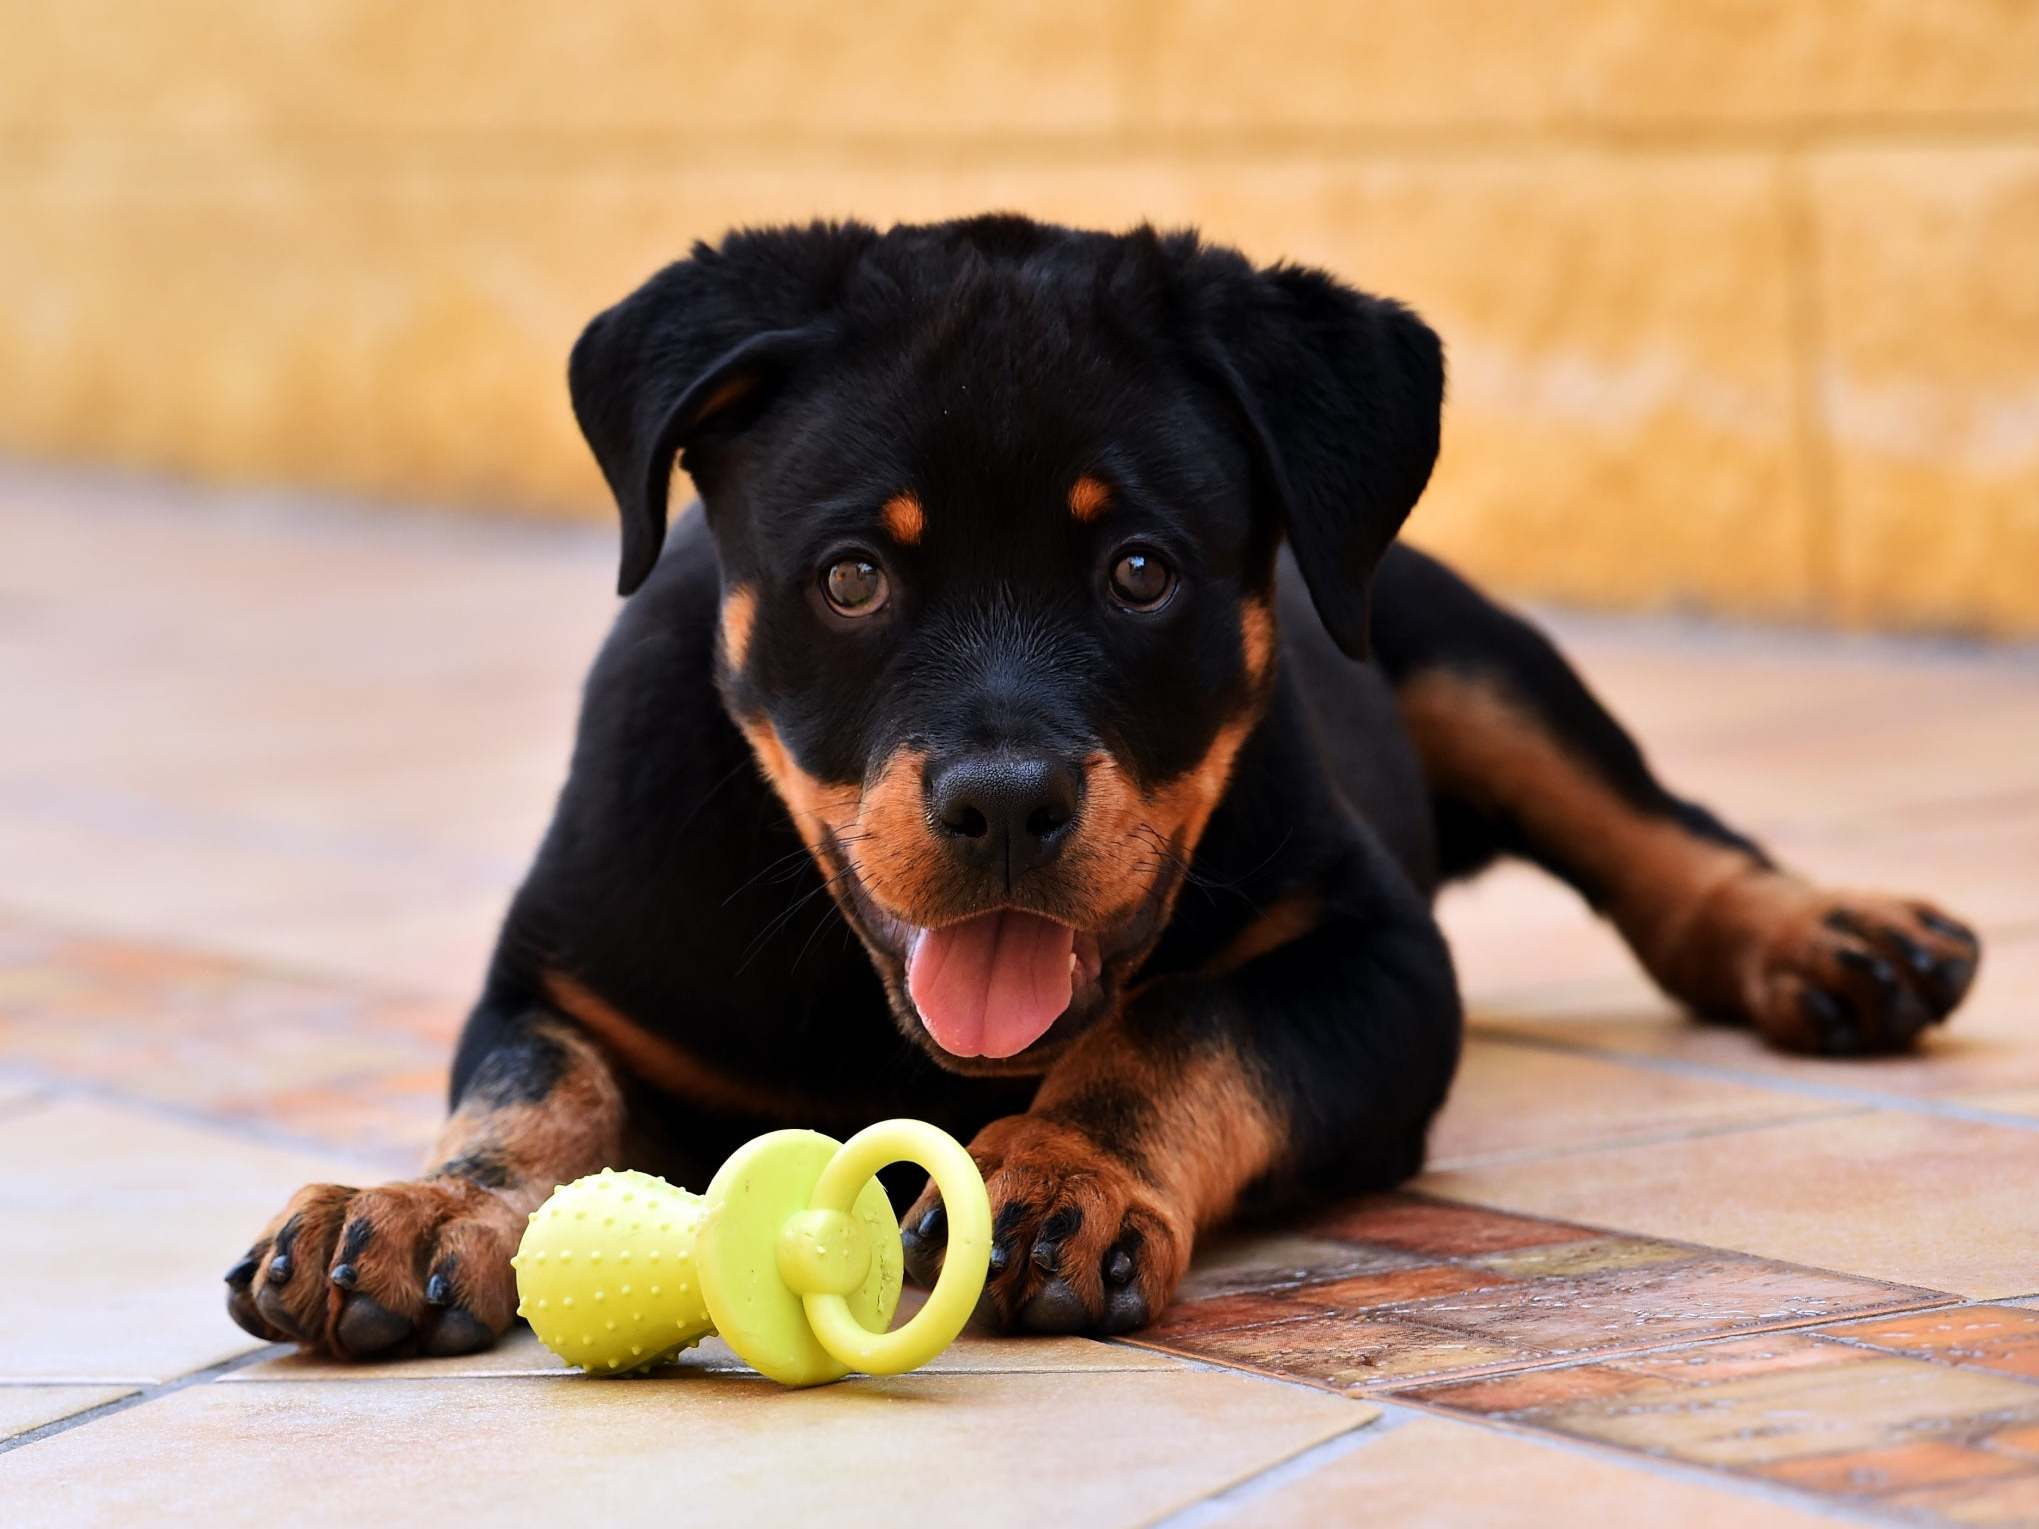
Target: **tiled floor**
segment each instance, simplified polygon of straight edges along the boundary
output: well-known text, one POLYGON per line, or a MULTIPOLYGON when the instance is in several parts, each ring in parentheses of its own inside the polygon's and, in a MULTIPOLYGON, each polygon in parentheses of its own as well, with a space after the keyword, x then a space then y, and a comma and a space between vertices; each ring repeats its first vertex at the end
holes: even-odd
POLYGON ((1204 1250, 1179 1304, 1134 1344, 968 1338, 923 1374, 783 1395, 712 1343, 660 1379, 608 1385, 570 1376, 525 1333, 484 1356, 351 1370, 256 1346, 224 1318, 218 1274, 287 1193, 307 1178, 370 1178, 408 1167, 435 1123, 449 1041, 563 765, 577 681, 612 606, 605 534, 299 506, 12 470, 0 482, 0 1448, 0 1523, 409 1521, 598 1513, 611 1520, 1201 1524, 2039 1522, 2039 655, 1567 618, 1562 635, 1676 780, 1831 879, 1927 891, 1981 924, 1990 948, 1971 1005, 1916 1058, 1853 1065, 1782 1058, 1670 1012, 1575 901, 1526 873, 1505 871, 1446 901, 1474 1031, 1426 1176, 1409 1190, 1204 1250))

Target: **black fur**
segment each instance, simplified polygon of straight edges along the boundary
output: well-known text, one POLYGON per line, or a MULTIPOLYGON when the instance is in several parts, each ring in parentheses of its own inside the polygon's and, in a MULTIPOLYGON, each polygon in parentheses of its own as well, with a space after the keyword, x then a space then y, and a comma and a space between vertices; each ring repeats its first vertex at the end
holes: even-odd
MULTIPOLYGON (((1457 1060, 1461 1016, 1449 957, 1428 905, 1440 880, 1513 850, 1566 870, 1561 855, 1430 791, 1397 714, 1394 683, 1437 664, 1501 675, 1545 725, 1639 809, 1733 838, 1657 786, 1634 747, 1546 642, 1435 563, 1390 544, 1427 481, 1437 450, 1444 367, 1438 338, 1408 311, 1300 267, 1261 269, 1185 234, 1092 235, 996 216, 881 234, 857 224, 741 232, 667 269, 591 323, 571 358, 573 406, 622 511, 624 609, 589 678, 571 773, 536 864, 517 898, 455 1070, 455 1093, 496 1103, 543 1094, 559 1064, 529 1029, 559 974, 783 1111, 660 1098, 640 1080, 632 1124, 691 1179, 757 1129, 794 1124, 839 1131, 905 1112, 965 1133, 1026 1107, 1039 1075, 1087 1025, 1118 1023, 1126 1044, 1162 1070, 1220 1043, 1282 1120, 1285 1142, 1248 1197, 1252 1205, 1394 1183, 1414 1171, 1457 1060), (854 846, 818 868, 737 724, 767 728, 814 781, 861 785, 902 747, 938 762, 971 750, 1032 750, 1075 765, 1107 753, 1142 790, 1179 780, 1242 718, 1252 726, 1201 839, 1155 846, 1160 913, 1105 940, 1098 998, 992 1076, 946 1057, 915 1018, 887 914, 858 899, 854 846), (1113 561, 1130 542, 1154 549, 1180 574, 1178 593, 1154 614, 1130 614, 1102 596, 1113 561), (883 561, 892 601, 875 617, 843 618, 823 600, 819 572, 847 550, 883 561), (1312 928, 1233 970, 1207 968, 1266 909, 1302 893, 1317 911, 1312 928), (879 506, 904 490, 926 507, 926 535, 910 546, 885 541, 879 506), (1248 670, 1248 614, 1259 604, 1277 609, 1280 657, 1271 675, 1248 670), (720 601, 732 589, 754 603, 741 662, 717 660, 720 601), (704 501, 667 535, 667 483, 678 452, 704 501), (1110 509, 1090 525, 1064 507, 1078 474, 1110 484, 1110 509)), ((1134 1168, 1170 1097, 1107 1074, 1059 1106, 1067 1121, 1134 1168)), ((1053 866, 1022 883, 959 867, 927 882, 945 917, 1011 904, 1064 915, 1086 889, 1056 882, 1053 866)), ((1131 1235, 1112 1250, 1111 1282, 1122 1286, 1131 1235)))

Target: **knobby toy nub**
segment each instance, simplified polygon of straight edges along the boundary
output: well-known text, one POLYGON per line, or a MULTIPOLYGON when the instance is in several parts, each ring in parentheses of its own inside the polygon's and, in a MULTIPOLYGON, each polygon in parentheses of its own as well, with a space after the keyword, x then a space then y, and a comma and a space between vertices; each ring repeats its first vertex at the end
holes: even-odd
POLYGON ((927 1362, 953 1341, 973 1312, 989 1269, 991 1217, 982 1177, 964 1147, 925 1122, 897 1119, 877 1123, 842 1143, 816 1132, 789 1130, 766 1134, 738 1150, 698 1195, 647 1173, 608 1169, 559 1188, 531 1216, 515 1259, 521 1315, 553 1353, 593 1375, 637 1374, 718 1333, 755 1370, 787 1386, 832 1382, 853 1371, 895 1375, 927 1362), (942 1274, 923 1308, 897 1331, 888 1331, 902 1290, 903 1255, 899 1229, 876 1170, 903 1160, 927 1169, 943 1196, 949 1230, 942 1274))

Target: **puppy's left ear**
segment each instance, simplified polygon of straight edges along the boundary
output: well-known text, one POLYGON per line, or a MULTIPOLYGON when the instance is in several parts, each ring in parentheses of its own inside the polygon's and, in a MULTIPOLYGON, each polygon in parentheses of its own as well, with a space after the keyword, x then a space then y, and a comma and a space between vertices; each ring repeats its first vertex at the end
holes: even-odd
POLYGON ((1374 569, 1425 488, 1438 452, 1444 380, 1443 350, 1438 336, 1406 307, 1350 289, 1319 270, 1286 265, 1255 272, 1241 265, 1206 290, 1206 323, 1216 343, 1214 366, 1247 422, 1258 463, 1321 620, 1345 654, 1363 660, 1369 649, 1369 588, 1374 569))

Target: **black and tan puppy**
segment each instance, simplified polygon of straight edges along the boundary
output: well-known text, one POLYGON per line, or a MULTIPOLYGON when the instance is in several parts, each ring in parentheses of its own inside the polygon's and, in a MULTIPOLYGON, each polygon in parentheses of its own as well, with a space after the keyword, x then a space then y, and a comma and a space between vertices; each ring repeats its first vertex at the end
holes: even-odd
MULTIPOLYGON (((573 406, 622 510, 624 608, 590 678, 570 778, 455 1058, 452 1121, 423 1177, 377 1188, 305 1188, 228 1276, 230 1311, 248 1330, 355 1356, 479 1348, 512 1320, 511 1256, 526 1214, 560 1181, 623 1162, 699 1184, 742 1139, 787 1124, 845 1133, 882 1115, 922 1115, 972 1139, 997 1212, 990 1316, 1029 1330, 1133 1329, 1166 1304, 1200 1231, 1236 1213, 1395 1183, 1415 1171, 1459 1052, 1459 998, 1430 902, 1439 883, 1517 854, 1561 875, 1607 915, 1669 994, 1784 1048, 1840 1054, 1902 1049, 1963 997, 1978 955, 1967 929, 1916 901, 1829 892, 1776 868, 1755 845, 1659 785, 1628 738, 1541 635, 1396 538, 1436 457, 1444 373, 1439 339, 1411 313, 1306 268, 1260 268, 1187 235, 1094 235, 996 217, 883 233, 852 224, 740 233, 669 268, 590 325, 571 358, 573 406), (703 500, 666 528, 676 458, 703 500)), ((941 1259, 941 1206, 907 1209, 909 1256, 923 1274, 941 1259)))

